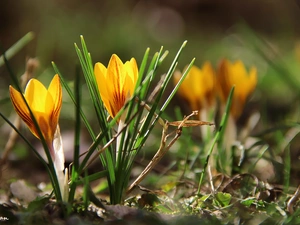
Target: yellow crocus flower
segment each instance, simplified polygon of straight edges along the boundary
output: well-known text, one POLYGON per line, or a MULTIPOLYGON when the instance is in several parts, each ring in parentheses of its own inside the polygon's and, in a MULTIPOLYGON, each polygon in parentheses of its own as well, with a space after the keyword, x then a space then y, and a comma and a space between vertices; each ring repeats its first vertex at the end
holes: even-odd
POLYGON ((125 65, 115 53, 111 57, 107 68, 101 63, 96 63, 94 68, 94 72, 102 100, 110 116, 114 118, 119 111, 124 105, 128 99, 132 96, 134 91, 138 76, 138 69, 137 64, 135 59, 133 58, 129 61, 125 61, 125 65))
MULTIPOLYGON (((196 66, 192 66, 188 74, 185 79, 181 84, 178 90, 178 94, 183 98, 187 100, 191 106, 192 110, 200 110, 201 108, 205 108, 209 107, 213 105, 215 101, 215 85, 216 83, 215 72, 210 62, 206 61, 201 68, 196 66)), ((182 75, 178 70, 174 74, 174 83, 177 84, 182 75)))
MULTIPOLYGON (((41 132, 46 142, 51 155, 59 185, 61 195, 63 201, 67 201, 68 197, 68 172, 63 173, 65 160, 61 135, 58 123, 60 113, 62 104, 62 89, 58 73, 53 78, 48 88, 48 89, 39 81, 36 79, 30 79, 26 86, 24 96, 27 103, 35 118, 41 132)), ((27 125, 32 133, 38 138, 41 139, 37 127, 35 126, 29 110, 23 98, 21 93, 11 86, 9 88, 11 100, 17 113, 27 125)))
MULTIPOLYGON (((62 90, 59 77, 58 75, 55 75, 47 89, 41 82, 36 79, 31 79, 27 84, 25 90, 24 96, 39 126, 41 132, 48 146, 51 153, 52 158, 55 159, 55 154, 53 148, 53 142, 55 133, 57 129, 59 117, 60 112, 62 103, 62 90)), ((27 125, 32 133, 38 138, 41 139, 39 135, 38 130, 34 124, 33 120, 26 104, 22 97, 21 93, 11 86, 9 88, 11 100, 15 109, 18 114, 27 125)))
POLYGON ((229 95, 232 86, 235 86, 234 94, 232 100, 231 113, 235 119, 238 119, 242 112, 246 101, 248 97, 254 90, 256 86, 257 82, 257 71, 255 67, 252 67, 248 73, 245 68, 243 62, 239 60, 232 63, 225 59, 221 61, 218 70, 218 74, 217 78, 218 82, 218 87, 221 99, 224 104, 225 104, 229 95))

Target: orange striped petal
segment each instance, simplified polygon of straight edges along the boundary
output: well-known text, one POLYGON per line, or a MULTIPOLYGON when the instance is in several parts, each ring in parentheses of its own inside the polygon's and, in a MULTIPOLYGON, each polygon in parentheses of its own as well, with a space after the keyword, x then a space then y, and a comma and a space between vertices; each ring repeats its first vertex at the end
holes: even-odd
MULTIPOLYGON (((24 100, 20 92, 19 92, 14 88, 11 86, 9 86, 10 96, 12 102, 16 112, 21 118, 28 126, 31 131, 35 128, 34 127, 30 113, 24 100)), ((32 132, 37 138, 38 136, 35 132, 32 132)))

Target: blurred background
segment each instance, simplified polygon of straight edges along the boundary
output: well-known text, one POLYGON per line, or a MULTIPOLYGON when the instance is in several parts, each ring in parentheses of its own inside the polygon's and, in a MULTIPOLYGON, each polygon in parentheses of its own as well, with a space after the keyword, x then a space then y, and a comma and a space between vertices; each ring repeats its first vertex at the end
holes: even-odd
MULTIPOLYGON (((225 57, 231 60, 241 59, 248 68, 253 65, 258 68, 259 80, 259 87, 267 86, 268 90, 262 90, 262 94, 267 95, 275 105, 269 107, 280 107, 283 103, 287 110, 294 103, 293 94, 300 91, 294 90, 296 86, 292 80, 298 77, 300 54, 299 44, 297 57, 297 47, 300 31, 300 16, 299 1, 261 0, 243 1, 231 0, 227 1, 217 0, 190 0, 140 1, 128 0, 120 2, 116 0, 106 1, 66 1, 54 0, 43 2, 36 0, 21 0, 17 2, 4 0, 0 4, 0 39, 2 48, 7 49, 28 32, 32 31, 36 37, 26 47, 10 60, 14 71, 18 76, 24 73, 26 57, 37 57, 41 63, 37 75, 43 81, 48 82, 54 74, 51 64, 51 60, 55 62, 65 77, 73 79, 78 60, 74 48, 74 43, 80 44, 80 35, 84 36, 94 62, 108 63, 111 54, 117 53, 124 62, 134 56, 139 64, 146 48, 150 47, 152 55, 162 46, 171 53, 161 68, 161 73, 165 73, 182 42, 188 39, 188 43, 183 53, 178 68, 182 70, 184 66, 196 57, 195 65, 200 66, 205 60, 209 60, 216 66, 221 59, 225 57), (270 66, 270 61, 285 70, 289 74, 283 74, 270 66), (281 95, 284 89, 285 95, 281 95)), ((0 96, 5 96, 9 79, 0 84, 0 96)), ((7 69, 3 65, 0 69, 2 78, 7 73, 7 69)))
POLYGON ((84 36, 93 57, 94 61, 107 62, 112 53, 116 53, 125 60, 133 56, 140 60, 147 46, 151 48, 152 52, 163 46, 174 54, 184 40, 188 40, 188 44, 181 61, 185 65, 193 56, 197 58, 196 64, 201 64, 203 60, 210 60, 217 63, 221 57, 240 58, 247 64, 264 64, 255 57, 249 57, 258 53, 252 51, 253 44, 248 32, 252 32, 265 39, 274 47, 278 54, 283 54, 293 49, 300 33, 300 24, 299 1, 261 0, 243 1, 231 0, 227 1, 217 0, 192 0, 182 1, 178 0, 150 1, 143 0, 139 1, 133 0, 119 1, 115 0, 105 1, 54 0, 43 2, 36 0, 21 0, 17 2, 2 0, 0 10, 0 35, 3 48, 7 49, 28 32, 33 31, 36 38, 11 61, 16 73, 22 72, 24 68, 18 68, 18 64, 27 57, 39 57, 42 71, 49 67, 51 61, 55 61, 67 76, 72 76, 77 59, 74 49, 74 42, 79 43, 79 34, 84 36))
MULTIPOLYGON (((50 0, 46 1, 32 0, 21 0, 17 1, 1 0, 0 5, 0 40, 1 46, 5 51, 27 33, 31 31, 36 35, 34 39, 9 61, 14 73, 19 76, 24 73, 26 57, 37 57, 41 63, 35 75, 47 85, 55 73, 50 62, 54 61, 64 76, 71 81, 75 75, 76 67, 79 63, 74 47, 74 43, 80 44, 80 35, 83 35, 94 62, 101 62, 106 66, 111 55, 115 52, 124 62, 134 56, 139 64, 146 49, 150 47, 152 56, 162 46, 170 52, 158 73, 165 73, 183 41, 188 39, 188 43, 181 56, 178 67, 180 70, 196 56, 195 65, 200 67, 204 61, 210 60, 215 68, 223 57, 232 60, 241 59, 247 67, 256 66, 258 70, 258 86, 245 110, 254 108, 263 112, 263 122, 256 132, 258 133, 277 125, 292 122, 298 122, 299 117, 300 71, 300 0, 253 0, 249 1, 227 0, 148 0, 103 1, 88 0, 84 1, 74 0, 50 0)), ((8 98, 8 85, 11 84, 6 66, 0 66, 0 73, 1 78, 0 87, 0 98, 8 98)), ((72 111, 74 106, 65 97, 61 118, 66 124, 73 119, 72 111)), ((299 161, 299 142, 295 141, 292 145, 292 158, 296 168, 299 161)), ((12 111, 11 102, 7 101, 1 104, 1 110, 8 115, 12 111)), ((4 146, 5 140, 0 141, 4 146)), ((87 95, 82 97, 89 99, 87 95)))

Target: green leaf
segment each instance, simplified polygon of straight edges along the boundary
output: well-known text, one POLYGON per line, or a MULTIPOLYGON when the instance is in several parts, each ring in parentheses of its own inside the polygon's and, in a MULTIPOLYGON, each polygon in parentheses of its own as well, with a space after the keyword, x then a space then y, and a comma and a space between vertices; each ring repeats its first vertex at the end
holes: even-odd
POLYGON ((215 196, 216 199, 219 204, 223 207, 225 207, 229 205, 232 197, 231 194, 228 193, 218 192, 215 196))
POLYGON ((247 198, 242 200, 241 201, 240 203, 248 207, 252 205, 256 200, 257 199, 253 197, 249 197, 251 198, 247 198))
MULTIPOLYGON (((15 55, 34 38, 34 34, 33 32, 29 32, 25 35, 18 41, 5 52, 5 57, 7 61, 15 55)), ((3 55, 1 55, 0 58, 0 67, 5 64, 5 60, 3 55)))
MULTIPOLYGON (((208 152, 208 153, 204 167, 203 171, 202 171, 200 176, 197 194, 200 194, 200 191, 204 176, 205 173, 208 165, 209 160, 215 145, 218 141, 218 146, 221 146, 222 146, 224 133, 229 115, 230 108, 232 101, 232 100, 235 87, 234 85, 231 89, 227 102, 225 111, 222 117, 220 125, 216 134, 215 135, 213 142, 208 152)), ((219 152, 221 151, 219 147, 219 152)))

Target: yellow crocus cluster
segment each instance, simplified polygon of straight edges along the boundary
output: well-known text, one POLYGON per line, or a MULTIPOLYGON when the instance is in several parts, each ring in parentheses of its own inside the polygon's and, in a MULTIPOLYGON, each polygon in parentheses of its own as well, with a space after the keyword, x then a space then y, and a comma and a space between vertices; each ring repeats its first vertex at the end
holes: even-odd
MULTIPOLYGON (((62 104, 62 88, 60 82, 59 76, 55 75, 47 89, 41 82, 36 79, 31 79, 28 83, 23 94, 11 86, 9 88, 11 100, 15 109, 18 114, 27 125, 33 135, 40 139, 44 138, 46 142, 52 158, 58 179, 63 200, 66 200, 68 195, 68 187, 67 182, 68 173, 63 174, 64 166, 64 156, 58 122, 62 104), (35 125, 33 117, 35 118, 38 127, 35 125), (31 115, 30 110, 34 116, 31 115)), ((131 96, 132 97, 138 77, 138 69, 136 61, 134 58, 123 63, 117 55, 113 54, 106 69, 102 63, 96 63, 94 69, 94 73, 101 98, 105 107, 113 119, 131 96)), ((123 116, 119 120, 119 127, 124 126, 123 116)), ((117 145, 117 152, 119 148, 117 145)))
MULTIPOLYGON (((246 101, 249 96, 255 89, 257 82, 257 71, 255 67, 252 67, 248 73, 242 61, 239 60, 232 63, 226 59, 223 59, 220 64, 216 72, 208 61, 204 63, 201 69, 196 66, 192 66, 188 74, 178 90, 178 94, 189 102, 192 110, 199 110, 213 106, 218 96, 219 96, 223 105, 225 105, 231 89, 234 85, 235 87, 230 113, 237 120, 243 111, 246 101)), ((174 75, 174 82, 177 83, 181 77, 181 73, 177 71, 174 75)))

